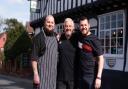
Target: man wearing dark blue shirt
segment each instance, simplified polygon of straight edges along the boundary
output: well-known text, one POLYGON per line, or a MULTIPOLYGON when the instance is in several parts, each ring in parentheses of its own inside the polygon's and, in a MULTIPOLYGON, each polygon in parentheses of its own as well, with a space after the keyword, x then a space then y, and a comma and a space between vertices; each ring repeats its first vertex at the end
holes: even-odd
POLYGON ((80 89, 99 89, 101 86, 101 80, 102 74, 104 63, 103 53, 102 51, 100 42, 98 38, 90 32, 90 25, 88 21, 87 17, 83 17, 81 18, 80 19, 80 27, 81 35, 80 35, 78 44, 80 51, 80 89))

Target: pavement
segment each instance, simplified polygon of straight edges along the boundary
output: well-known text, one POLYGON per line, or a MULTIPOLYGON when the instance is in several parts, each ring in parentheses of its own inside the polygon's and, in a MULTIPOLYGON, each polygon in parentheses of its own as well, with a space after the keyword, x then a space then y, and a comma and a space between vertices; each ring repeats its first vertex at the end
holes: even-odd
POLYGON ((0 77, 6 78, 14 81, 26 83, 28 84, 32 84, 32 79, 27 78, 29 79, 25 78, 16 77, 8 75, 0 74, 0 77))

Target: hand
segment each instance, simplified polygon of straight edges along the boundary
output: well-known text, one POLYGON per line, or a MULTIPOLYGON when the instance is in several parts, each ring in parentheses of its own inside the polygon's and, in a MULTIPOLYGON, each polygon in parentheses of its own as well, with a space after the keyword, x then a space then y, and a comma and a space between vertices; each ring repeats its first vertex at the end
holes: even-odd
POLYGON ((95 89, 99 89, 101 86, 101 79, 96 78, 95 83, 95 89))
POLYGON ((34 74, 34 76, 33 80, 34 84, 40 84, 40 79, 38 74, 34 74))

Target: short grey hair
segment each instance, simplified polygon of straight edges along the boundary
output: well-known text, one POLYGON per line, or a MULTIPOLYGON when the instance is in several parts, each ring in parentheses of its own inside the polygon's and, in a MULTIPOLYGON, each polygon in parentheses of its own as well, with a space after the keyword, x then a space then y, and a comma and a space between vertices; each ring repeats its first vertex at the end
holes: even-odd
POLYGON ((70 21, 72 24, 74 28, 74 21, 70 18, 66 18, 64 21, 64 26, 66 22, 70 21))

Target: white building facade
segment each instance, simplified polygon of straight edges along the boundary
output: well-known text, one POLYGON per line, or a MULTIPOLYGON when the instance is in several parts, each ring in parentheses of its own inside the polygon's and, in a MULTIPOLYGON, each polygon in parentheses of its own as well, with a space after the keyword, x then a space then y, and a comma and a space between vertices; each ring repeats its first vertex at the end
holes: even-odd
POLYGON ((36 28, 40 27, 41 24, 40 24, 44 19, 44 17, 50 14, 52 14, 55 18, 56 22, 56 26, 57 32, 62 32, 63 30, 63 26, 62 24, 65 18, 68 17, 72 18, 75 21, 77 30, 78 26, 77 24, 80 17, 85 15, 89 17, 89 19, 91 26, 91 30, 94 34, 98 36, 101 41, 103 50, 104 52, 105 62, 104 69, 114 71, 123 72, 128 73, 128 6, 126 0, 36 0, 38 4, 38 7, 40 7, 40 11, 39 13, 31 12, 31 22, 32 26, 36 28))

